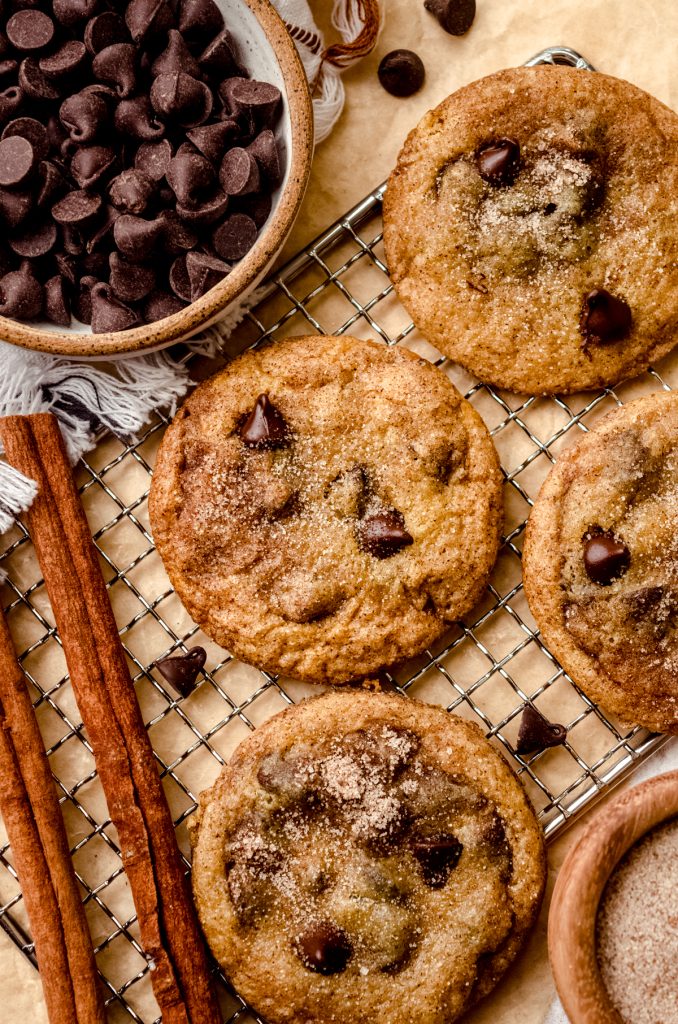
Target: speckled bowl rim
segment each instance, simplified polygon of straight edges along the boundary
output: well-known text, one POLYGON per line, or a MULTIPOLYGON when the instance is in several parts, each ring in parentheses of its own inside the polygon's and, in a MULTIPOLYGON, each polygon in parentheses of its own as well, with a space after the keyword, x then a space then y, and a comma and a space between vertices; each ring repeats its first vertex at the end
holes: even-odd
POLYGON ((596 925, 599 905, 609 878, 630 848, 651 831, 678 815, 678 769, 651 778, 624 792, 596 814, 584 833, 565 858, 554 887, 548 922, 548 939, 549 957, 555 983, 561 1002, 571 1024, 623 1024, 622 1018, 612 1003, 598 968, 596 941, 596 925), (590 901, 580 898, 583 890, 594 896, 590 901))
POLYGON ((268 0, 242 0, 258 20, 273 50, 283 78, 291 126, 289 151, 290 169, 277 208, 253 247, 224 280, 180 312, 149 325, 145 325, 121 332, 100 334, 48 331, 0 316, 0 338, 17 346, 61 356, 99 358, 152 351, 186 339, 218 320, 231 304, 250 289, 264 273, 283 245, 292 227, 302 202, 310 174, 314 143, 312 104, 305 72, 294 43, 280 17, 268 0))

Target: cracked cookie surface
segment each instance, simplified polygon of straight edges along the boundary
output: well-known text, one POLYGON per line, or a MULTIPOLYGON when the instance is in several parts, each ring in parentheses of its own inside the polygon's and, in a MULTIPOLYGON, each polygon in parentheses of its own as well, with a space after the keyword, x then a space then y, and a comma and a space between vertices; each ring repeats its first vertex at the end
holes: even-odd
POLYGON ((327 1024, 359 1018, 378 1024, 450 1024, 490 990, 515 957, 538 913, 546 873, 542 834, 520 782, 475 725, 435 707, 397 695, 334 691, 289 709, 271 719, 240 745, 212 789, 202 795, 194 831, 193 887, 203 928, 213 953, 240 994, 271 1024, 327 1024))
POLYGON ((560 457, 544 483, 528 521, 523 567, 526 595, 545 642, 577 684, 593 699, 626 722, 642 724, 655 731, 678 733, 678 393, 660 393, 635 400, 607 416, 560 457))
POLYGON ((627 82, 598 73, 546 66, 505 70, 464 87, 427 114, 407 138, 390 179, 384 202, 384 237, 390 273, 399 296, 422 332, 438 349, 489 383, 527 393, 554 393, 596 388, 639 373, 678 343, 678 235, 678 116, 651 96, 627 82), (591 303, 597 303, 596 317, 590 315, 591 303))
POLYGON ((408 351, 345 337, 311 336, 281 341, 239 357, 222 372, 199 386, 179 410, 163 441, 154 472, 150 509, 154 538, 173 585, 191 615, 211 637, 247 663, 312 682, 342 683, 371 674, 418 654, 477 603, 497 554, 502 516, 501 481, 496 452, 483 421, 439 369, 408 351))

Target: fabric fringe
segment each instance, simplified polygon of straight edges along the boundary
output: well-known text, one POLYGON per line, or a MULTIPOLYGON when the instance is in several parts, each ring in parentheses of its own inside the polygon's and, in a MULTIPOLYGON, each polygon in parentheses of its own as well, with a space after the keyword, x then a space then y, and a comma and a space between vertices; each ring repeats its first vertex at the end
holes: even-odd
POLYGON ((323 54, 323 61, 343 69, 370 53, 376 45, 382 24, 380 9, 378 0, 336 0, 332 17, 333 26, 345 42, 333 44, 326 48, 323 54))
MULTIPOLYGON (((35 482, 27 478, 12 467, 0 461, 0 534, 8 530, 13 525, 17 515, 28 508, 36 497, 38 488, 35 482)), ((0 568, 0 583, 4 577, 0 568)))

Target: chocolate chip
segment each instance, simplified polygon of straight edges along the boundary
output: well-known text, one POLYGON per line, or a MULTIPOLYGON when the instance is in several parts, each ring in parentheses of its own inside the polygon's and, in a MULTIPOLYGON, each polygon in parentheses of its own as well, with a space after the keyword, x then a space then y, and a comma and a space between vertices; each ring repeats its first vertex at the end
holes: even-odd
POLYGON ((91 19, 86 26, 84 34, 84 43, 88 51, 94 56, 107 47, 116 43, 128 42, 129 36, 124 21, 119 15, 112 11, 107 11, 91 19))
POLYGON ((165 291, 156 291, 151 294, 143 305, 142 310, 142 314, 146 323, 153 323, 180 312, 185 307, 185 303, 177 297, 165 291))
POLYGON ((202 71, 209 74, 219 75, 221 79, 232 73, 239 73, 237 58, 237 47, 230 33, 225 28, 211 40, 199 58, 198 62, 202 71))
POLYGON ((222 261, 203 253, 189 252, 186 258, 186 268, 190 285, 190 292, 191 302, 196 301, 217 284, 229 273, 230 267, 222 261))
POLYGON ((125 214, 118 219, 114 226, 114 236, 116 245, 122 254, 135 262, 148 260, 161 244, 163 236, 163 224, 159 219, 149 220, 136 216, 125 214))
POLYGON ((431 888, 441 888, 445 886, 452 871, 457 865, 463 850, 463 845, 456 837, 450 834, 444 834, 431 838, 422 838, 415 840, 412 844, 412 852, 421 869, 425 884, 431 888))
POLYGON ((475 0, 425 0, 424 7, 434 15, 443 29, 450 34, 460 36, 466 33, 471 26, 475 17, 476 9, 475 0))
POLYGON ((220 166, 222 160, 227 147, 231 143, 236 139, 240 132, 238 124, 235 120, 230 119, 213 124, 193 129, 187 133, 187 137, 196 148, 216 166, 220 166))
POLYGON ((168 43, 166 48, 153 62, 151 69, 153 76, 157 77, 166 74, 174 74, 183 73, 196 79, 200 77, 200 67, 188 48, 181 34, 175 30, 171 30, 168 34, 168 43))
POLYGON ((281 103, 281 94, 278 88, 268 83, 239 77, 230 80, 229 84, 223 82, 220 88, 222 95, 226 97, 230 113, 236 116, 241 115, 247 115, 255 129, 263 129, 271 125, 279 111, 281 103))
POLYGON ((247 447, 255 449, 274 449, 286 446, 289 442, 291 435, 290 429, 282 414, 271 401, 266 393, 262 393, 258 397, 252 410, 247 417, 239 431, 241 439, 247 447))
POLYGON ((41 314, 43 306, 43 289, 36 278, 28 261, 24 260, 18 270, 10 272, 0 279, 0 315, 11 317, 22 320, 29 320, 37 318, 41 314))
POLYGON ((8 243, 13 251, 18 255, 27 258, 37 258, 45 255, 53 249, 57 240, 57 228, 55 222, 52 219, 31 224, 22 228, 20 233, 10 236, 8 243))
POLYGON ((117 106, 114 117, 115 126, 120 133, 143 142, 160 140, 165 132, 164 125, 155 119, 154 113, 150 100, 147 96, 138 96, 133 98, 123 99, 117 106))
POLYGON ((213 99, 209 86, 188 74, 181 72, 168 74, 161 74, 154 80, 150 94, 152 106, 158 115, 183 127, 192 128, 201 124, 208 119, 212 111, 213 99))
POLYGON ((346 933, 340 928, 328 921, 319 921, 312 924, 295 940, 295 950, 299 958, 307 969, 325 975, 331 975, 343 972, 353 953, 352 945, 346 933))
POLYGON ((484 144, 477 153, 476 161, 479 173, 483 180, 496 187, 512 185, 517 176, 520 168, 520 146, 514 139, 505 138, 484 144))
POLYGON ((272 184, 276 184, 280 181, 281 173, 281 167, 277 144, 273 132, 269 129, 264 129, 250 144, 247 148, 248 152, 255 158, 264 177, 272 184))
POLYGON ((108 106, 102 96, 92 92, 82 91, 71 96, 62 103, 59 113, 61 122, 72 140, 79 143, 93 142, 102 131, 109 121, 109 111, 108 106))
POLYGON ((155 193, 155 184, 147 174, 135 169, 130 169, 123 172, 114 178, 109 187, 109 193, 112 204, 125 213, 140 215, 145 211, 155 193))
POLYGON ((11 86, 0 93, 0 124, 4 124, 11 119, 13 115, 18 109, 23 101, 23 94, 21 89, 16 86, 11 86))
POLYGON ((181 219, 175 211, 165 210, 159 215, 158 219, 162 225, 166 251, 171 255, 178 255, 195 247, 198 241, 197 236, 187 223, 181 219))
POLYGON ((57 86, 40 68, 38 62, 35 58, 27 58, 20 63, 18 78, 18 84, 24 95, 42 101, 59 99, 61 94, 57 86))
POLYGON ((29 141, 33 149, 34 155, 37 161, 45 160, 49 152, 49 140, 47 130, 42 123, 33 118, 23 117, 11 121, 6 125, 2 133, 2 139, 16 136, 21 137, 29 141))
POLYGON ((176 211, 180 218, 188 223, 202 226, 210 224, 221 219, 225 215, 229 205, 229 198, 221 189, 217 189, 207 198, 203 198, 198 206, 185 206, 177 201, 176 211))
POLYGON ((36 156, 30 141, 20 136, 11 136, 0 140, 0 186, 13 188, 21 185, 29 176, 36 166, 36 156))
POLYGON ((384 89, 391 94, 398 97, 407 97, 414 94, 422 87, 425 77, 425 70, 424 65, 420 57, 412 51, 407 49, 397 49, 390 52, 383 57, 378 68, 378 74, 379 80, 384 89))
POLYGON ((69 255, 74 256, 82 256, 85 252, 85 240, 78 227, 74 225, 66 223, 61 225, 63 250, 69 255))
POLYGON ((106 175, 116 163, 116 152, 110 147, 94 145, 79 148, 74 155, 70 164, 70 170, 73 177, 81 189, 90 189, 106 175))
POLYGON ((81 323, 91 325, 92 317, 92 308, 91 289, 98 283, 96 278, 88 275, 80 279, 80 286, 73 305, 73 311, 75 316, 81 323))
POLYGON ((101 196, 82 190, 76 190, 70 192, 55 204, 52 208, 52 215, 59 224, 81 225, 90 219, 100 210, 102 203, 101 196))
POLYGON ((10 17, 6 25, 6 33, 9 40, 16 49, 25 52, 37 51, 45 48, 50 44, 54 36, 54 23, 48 15, 41 11, 33 9, 19 11, 10 17))
POLYGON ((92 66, 94 74, 102 81, 111 85, 115 88, 117 95, 123 98, 130 97, 137 87, 137 49, 132 43, 115 43, 100 51, 94 58, 92 66))
POLYGON ((50 321, 60 326, 69 327, 72 321, 69 301, 63 276, 58 274, 48 280, 44 287, 44 298, 45 314, 50 321))
POLYGON ((21 224, 32 210, 34 205, 34 199, 31 192, 11 190, 0 188, 0 217, 9 228, 16 228, 21 224))
POLYGON ((233 214, 217 228, 212 237, 213 246, 218 255, 226 260, 238 260, 245 256, 257 239, 257 227, 253 220, 245 214, 233 214))
POLYGON ((127 262, 118 252, 112 252, 109 257, 110 265, 109 283, 114 297, 125 303, 135 303, 145 298, 154 290, 156 283, 156 273, 152 266, 144 266, 127 262))
POLYGON ((199 203, 202 198, 213 189, 216 183, 214 170, 210 162, 201 154, 186 147, 182 146, 171 162, 167 174, 167 180, 174 192, 178 201, 185 205, 191 205, 199 203))
POLYGON ((585 344, 608 344, 624 339, 630 332, 632 325, 632 314, 629 305, 622 299, 603 289, 595 289, 585 296, 579 324, 579 329, 585 339, 585 344))
POLYGON ((214 0, 180 0, 179 9, 179 31, 190 41, 205 41, 210 39, 224 27, 224 19, 222 14, 214 0))
POLYGON ((17 75, 19 65, 14 59, 0 60, 0 81, 17 75))
POLYGON ((188 274, 186 262, 186 255, 179 255, 170 268, 169 279, 170 285, 176 296, 187 303, 191 303, 191 283, 188 274))
MULTIPOLYGON (((94 264, 94 250, 100 246, 110 248, 112 244, 111 237, 113 233, 115 223, 121 215, 117 209, 112 206, 107 204, 104 208, 103 216, 99 221, 98 225, 86 243, 86 248, 92 267, 94 264)), ((103 277, 107 270, 105 256, 103 256, 102 271, 96 271, 103 277)))
POLYGON ((610 586, 612 582, 625 574, 630 566, 630 552, 627 546, 613 535, 603 531, 590 532, 584 537, 584 566, 587 574, 591 580, 603 586, 610 586))
POLYGON ((238 204, 240 211, 245 213, 253 219, 256 226, 259 230, 267 221, 272 209, 272 200, 270 194, 261 193, 256 195, 246 197, 245 201, 241 200, 238 204))
POLYGON ((60 23, 67 27, 72 28, 89 18, 96 13, 96 9, 99 4, 99 0, 53 0, 53 8, 55 16, 60 23))
POLYGON ((92 306, 91 319, 92 331, 96 334, 114 332, 130 329, 138 325, 140 321, 136 312, 127 306, 117 301, 113 296, 109 285, 99 282, 91 288, 91 302, 92 306))
POLYGON ((375 557, 381 559, 385 559, 391 557, 407 546, 413 544, 413 537, 405 528, 405 521, 402 513, 395 509, 384 509, 367 515, 359 521, 357 528, 357 537, 360 548, 375 557))
POLYGON ((567 731, 566 727, 560 724, 551 723, 531 705, 527 705, 522 713, 516 745, 516 752, 522 754, 551 747, 562 744, 566 740, 567 731))
POLYGON ((161 181, 167 173, 173 154, 172 144, 166 139, 156 142, 151 142, 141 145, 137 151, 135 158, 135 167, 154 181, 161 181))
POLYGON ((42 57, 39 61, 39 68, 49 78, 59 78, 72 74, 80 69, 84 65, 87 55, 85 44, 77 40, 70 40, 63 44, 60 49, 50 56, 42 57))
POLYGON ((174 17, 171 9, 165 0, 131 0, 126 9, 125 20, 128 29, 134 41, 138 43, 148 37, 156 36, 170 29, 174 23, 174 17))
POLYGON ((219 172, 219 180, 226 195, 239 196, 259 191, 260 185, 260 176, 257 161, 246 149, 239 147, 234 147, 225 154, 219 172))
POLYGON ((157 661, 156 666, 164 678, 184 697, 189 696, 195 688, 197 678, 199 673, 203 668, 206 662, 206 652, 201 646, 193 646, 187 653, 164 658, 157 661))

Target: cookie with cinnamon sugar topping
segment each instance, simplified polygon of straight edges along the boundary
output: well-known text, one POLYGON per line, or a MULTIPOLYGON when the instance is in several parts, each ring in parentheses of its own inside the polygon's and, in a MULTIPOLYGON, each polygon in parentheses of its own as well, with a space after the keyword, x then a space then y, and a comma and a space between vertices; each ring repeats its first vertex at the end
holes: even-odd
POLYGON ((398 295, 424 335, 438 349, 488 383, 518 392, 553 393, 597 388, 636 375, 678 343, 678 115, 633 84, 604 75, 558 65, 502 70, 460 89, 427 114, 405 140, 384 199, 384 238, 388 264, 398 295))
POLYGON ((478 601, 496 557, 502 516, 501 479, 495 450, 484 422, 437 367, 406 350, 346 337, 313 336, 280 341, 244 355, 192 392, 163 439, 154 473, 149 509, 155 541, 179 598, 207 634, 247 663, 311 682, 340 684, 363 677, 420 653, 478 601))
POLYGON ((236 989, 270 1024, 326 1024, 359 1019, 375 1024, 451 1024, 491 990, 518 953, 538 913, 545 880, 544 838, 520 782, 475 725, 436 707, 397 695, 334 690, 277 714, 241 744, 211 790, 203 794, 194 828, 193 889, 206 940, 236 989))
POLYGON ((523 561, 525 593, 546 644, 576 682, 590 697, 628 723, 644 725, 654 731, 678 733, 678 393, 659 393, 635 400, 609 414, 561 455, 544 483, 528 521, 523 561))

